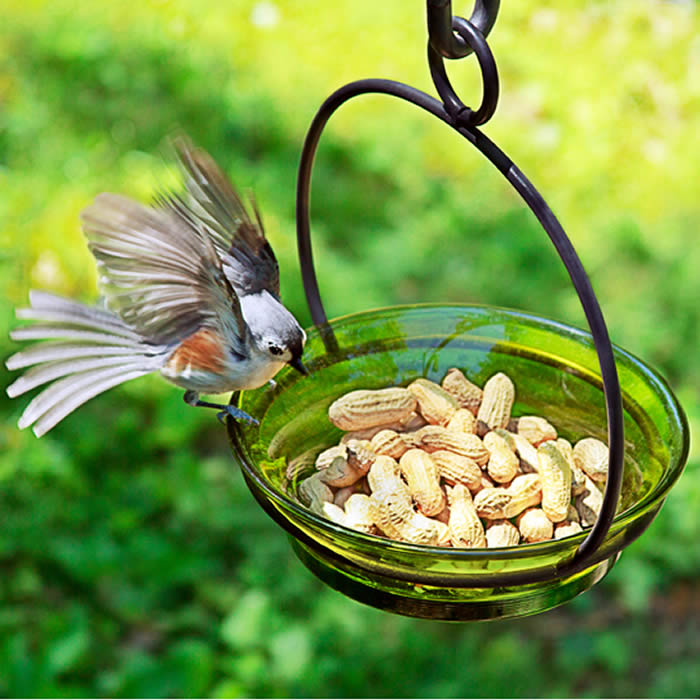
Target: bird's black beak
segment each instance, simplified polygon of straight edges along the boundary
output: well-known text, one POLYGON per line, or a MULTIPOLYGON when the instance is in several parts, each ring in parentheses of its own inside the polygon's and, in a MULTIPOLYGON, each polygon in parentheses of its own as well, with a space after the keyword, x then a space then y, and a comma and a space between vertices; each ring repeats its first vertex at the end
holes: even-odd
POLYGON ((309 373, 307 369, 303 364, 298 356, 291 359, 288 364, 306 377, 309 373))

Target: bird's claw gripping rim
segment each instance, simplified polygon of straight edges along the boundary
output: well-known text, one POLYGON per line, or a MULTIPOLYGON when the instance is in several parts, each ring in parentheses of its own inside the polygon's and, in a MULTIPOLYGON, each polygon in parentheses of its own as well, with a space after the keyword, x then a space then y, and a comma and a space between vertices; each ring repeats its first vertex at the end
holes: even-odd
POLYGON ((230 417, 237 421, 243 421, 251 425, 259 425, 259 421, 240 409, 231 405, 227 405, 221 411, 217 413, 217 417, 220 422, 225 425, 227 417, 230 417))
MULTIPOLYGON (((259 421, 254 418, 242 410, 230 404, 227 405, 200 400, 198 393, 192 390, 187 390, 183 397, 184 401, 189 405, 197 407, 204 407, 218 409, 217 418, 224 425, 226 417, 230 417, 238 421, 243 421, 253 425, 259 425, 259 421)), ((232 401, 239 394, 235 393, 232 397, 232 401)))

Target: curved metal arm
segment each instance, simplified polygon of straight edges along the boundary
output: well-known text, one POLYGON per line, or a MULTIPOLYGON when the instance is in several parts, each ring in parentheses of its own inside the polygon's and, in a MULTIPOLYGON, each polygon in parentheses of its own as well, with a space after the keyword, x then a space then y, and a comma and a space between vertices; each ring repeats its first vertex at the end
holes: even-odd
MULTIPOLYGON (((457 28, 454 22, 457 18, 453 18, 451 0, 427 0, 427 21, 431 47, 441 56, 450 59, 456 59, 464 57, 472 53, 473 48, 465 38, 454 33, 457 28)), ((485 37, 489 34, 496 20, 501 0, 475 0, 475 6, 469 21, 485 37)))

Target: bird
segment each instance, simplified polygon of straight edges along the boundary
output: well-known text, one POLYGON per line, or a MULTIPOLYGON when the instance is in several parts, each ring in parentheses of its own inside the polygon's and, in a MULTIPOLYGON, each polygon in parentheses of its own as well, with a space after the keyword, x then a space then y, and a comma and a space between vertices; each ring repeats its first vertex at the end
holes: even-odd
POLYGON ((26 407, 17 422, 20 430, 30 426, 39 438, 85 402, 115 386, 157 371, 164 379, 185 390, 184 399, 189 405, 216 408, 221 421, 227 416, 253 424, 258 420, 236 407, 201 400, 200 395, 261 388, 286 364, 307 375, 301 358, 307 334, 280 299, 279 265, 265 234, 258 207, 252 196, 247 208, 231 182, 209 154, 181 133, 170 140, 184 185, 179 191, 161 190, 149 206, 117 194, 101 193, 80 214, 88 247, 96 261, 102 305, 90 306, 42 290, 29 291, 29 307, 17 309, 16 318, 33 322, 13 329, 9 336, 16 341, 36 341, 5 360, 8 370, 28 369, 5 389, 11 398, 48 384, 26 407))

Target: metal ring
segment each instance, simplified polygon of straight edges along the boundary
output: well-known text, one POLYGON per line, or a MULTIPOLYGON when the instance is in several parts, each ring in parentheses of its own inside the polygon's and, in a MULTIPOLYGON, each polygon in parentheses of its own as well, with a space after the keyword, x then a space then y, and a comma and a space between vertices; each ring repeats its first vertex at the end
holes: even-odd
POLYGON ((477 57, 481 71, 483 89, 482 102, 478 110, 473 110, 465 105, 456 94, 447 75, 443 58, 430 41, 428 45, 428 62, 433 82, 446 110, 457 124, 467 126, 478 126, 487 122, 496 110, 499 94, 499 81, 495 60, 482 32, 469 21, 455 16, 454 25, 459 34, 473 49, 477 57))
MULTIPOLYGON (((443 57, 451 59, 457 59, 467 56, 474 50, 464 37, 455 35, 454 19, 452 15, 451 0, 427 0, 427 23, 431 46, 443 57)), ((488 36, 495 23, 501 0, 475 0, 473 12, 468 21, 484 36, 488 36)))
MULTIPOLYGON (((309 212, 311 177, 315 153, 323 130, 331 115, 349 99, 363 94, 382 93, 402 99, 429 112, 453 128, 477 148, 506 178, 533 212, 550 238, 567 270, 585 313, 599 360, 607 413, 609 460, 609 472, 600 512, 591 530, 571 559, 557 568, 553 574, 560 577, 571 575, 597 563, 596 556, 613 521, 619 499, 623 476, 624 434, 622 399, 613 350, 603 315, 589 279, 571 242, 553 213, 536 188, 498 146, 474 126, 455 123, 443 104, 430 96, 405 84, 383 79, 366 79, 347 84, 336 91, 325 100, 312 121, 302 149, 297 182, 297 230, 298 250, 304 287, 313 321, 324 330, 324 342, 332 344, 335 339, 321 300, 312 257, 309 212)), ((541 580, 543 572, 534 570, 530 581, 525 571, 513 577, 513 586, 541 580)))

